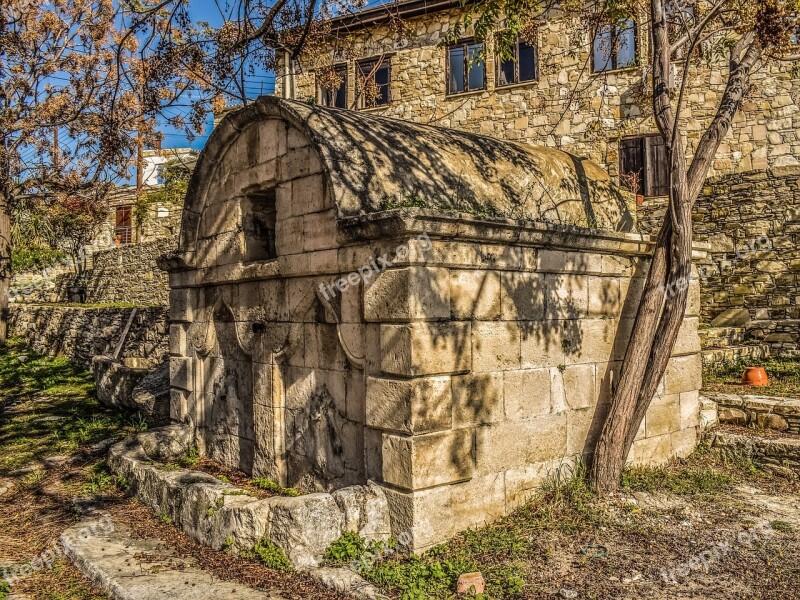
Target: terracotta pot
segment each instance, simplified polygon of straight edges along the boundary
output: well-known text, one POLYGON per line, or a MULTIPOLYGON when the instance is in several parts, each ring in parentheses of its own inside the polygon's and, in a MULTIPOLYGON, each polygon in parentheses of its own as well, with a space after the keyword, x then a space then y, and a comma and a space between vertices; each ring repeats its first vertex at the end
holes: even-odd
POLYGON ((746 367, 743 374, 742 380, 742 384, 761 387, 769 385, 768 375, 764 369, 760 367, 746 367))

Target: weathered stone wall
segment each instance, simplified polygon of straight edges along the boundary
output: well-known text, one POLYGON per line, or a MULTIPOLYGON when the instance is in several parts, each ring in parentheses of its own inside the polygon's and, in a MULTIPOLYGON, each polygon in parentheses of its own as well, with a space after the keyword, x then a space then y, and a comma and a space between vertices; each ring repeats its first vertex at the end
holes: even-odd
MULTIPOLYGON (((195 427, 202 449, 223 463, 291 485, 303 484, 328 490, 372 480, 383 484, 388 495, 394 533, 409 532, 417 551, 508 512, 526 501, 545 476, 591 452, 624 354, 653 244, 640 235, 420 209, 401 209, 337 218, 337 202, 346 192, 324 174, 313 127, 323 121, 307 120, 308 138, 292 119, 291 106, 281 106, 283 118, 274 118, 265 104, 222 123, 206 148, 212 170, 189 195, 181 250, 170 258, 172 417, 195 427), (259 240, 246 226, 254 210, 253 198, 266 205, 275 189, 275 257, 250 260, 248 247, 259 240)), ((696 445, 700 415, 701 360, 698 334, 699 289, 693 284, 688 315, 664 381, 641 427, 630 458, 638 464, 657 463, 690 453, 696 445)), ((346 118, 366 129, 370 125, 349 113, 346 118)))
MULTIPOLYGON (((776 355, 800 354, 800 181, 800 168, 786 168, 736 174, 710 179, 696 205, 694 226, 696 239, 711 244, 710 254, 699 264, 702 290, 701 319, 707 324, 721 313, 732 308, 746 308, 754 322, 748 326, 748 338, 769 344, 776 355)), ((638 218, 640 230, 654 235, 664 220, 665 203, 657 200, 648 200, 640 208, 638 218)))
POLYGON ((90 254, 88 269, 80 278, 76 278, 71 269, 48 269, 40 273, 24 274, 15 277, 12 283, 11 296, 15 302, 30 303, 58 303, 77 301, 70 293, 70 288, 75 286, 85 288, 83 303, 110 303, 125 302, 144 306, 167 305, 169 297, 168 277, 156 264, 157 258, 175 247, 176 241, 174 237, 160 239, 152 242, 120 246, 90 254))
POLYGON ((10 335, 23 338, 35 351, 49 355, 63 354, 77 363, 88 368, 94 355, 112 355, 127 327, 127 332, 120 354, 120 358, 147 358, 158 362, 167 355, 169 343, 167 313, 166 308, 124 309, 90 309, 35 305, 12 305, 10 312, 10 335))
MULTIPOLYGON (((624 252, 606 254, 587 248, 559 252, 544 246, 511 247, 441 241, 411 266, 384 271, 364 292, 363 307, 367 328, 367 361, 366 404, 368 456, 381 456, 380 479, 391 486, 387 492, 400 513, 398 528, 414 532, 415 544, 424 548, 459 531, 501 516, 526 502, 545 477, 591 453, 610 402, 611 389, 618 377, 646 268, 646 261, 624 252)), ((629 458, 637 464, 658 463, 691 453, 697 440, 701 370, 697 332, 699 293, 693 285, 691 307, 664 382, 643 423, 629 458)))
MULTIPOLYGON (((591 74, 591 35, 583 21, 554 12, 542 21, 537 35, 540 55, 539 80, 502 88, 495 85, 496 60, 490 48, 487 59, 487 90, 463 94, 447 95, 446 49, 439 45, 456 19, 456 12, 440 12, 404 22, 409 34, 399 43, 394 31, 385 26, 347 34, 346 41, 338 39, 339 55, 320 53, 305 59, 295 75, 291 97, 312 102, 316 96, 314 68, 335 62, 348 64, 348 103, 356 101, 355 59, 386 56, 391 65, 391 105, 368 110, 384 115, 482 133, 502 138, 552 146, 590 158, 605 166, 613 176, 618 172, 618 145, 622 136, 656 133, 651 100, 647 95, 648 31, 641 27, 638 48, 640 66, 602 74, 591 74)), ((797 165, 800 161, 800 140, 796 134, 800 121, 800 80, 792 74, 793 64, 771 64, 753 75, 753 86, 713 164, 712 175, 797 165)), ((689 155, 693 154, 702 132, 715 113, 723 91, 727 63, 721 58, 711 58, 713 69, 700 60, 693 62, 688 78, 686 102, 680 127, 689 155)), ((285 94, 280 85, 275 93, 285 94)))

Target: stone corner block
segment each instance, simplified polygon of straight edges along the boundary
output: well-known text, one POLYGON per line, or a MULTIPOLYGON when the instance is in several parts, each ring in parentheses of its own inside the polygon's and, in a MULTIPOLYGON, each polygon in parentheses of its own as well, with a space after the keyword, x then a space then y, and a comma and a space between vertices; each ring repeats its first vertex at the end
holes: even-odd
POLYGON ((469 372, 472 363, 471 346, 471 324, 461 322, 436 323, 421 322, 401 325, 381 324, 380 333, 381 370, 386 374, 406 377, 469 372))
POLYGON ((319 566, 326 549, 341 536, 344 520, 342 512, 333 496, 326 493, 317 493, 297 497, 269 499, 270 511, 269 539, 281 548, 296 569, 309 569, 319 566))
POLYGON ((473 429, 459 430, 413 437, 403 437, 384 433, 382 447, 382 474, 385 482, 405 490, 419 490, 471 479, 475 469, 473 429))
POLYGON ((378 274, 375 280, 364 290, 364 310, 365 320, 369 322, 404 321, 417 319, 430 320, 442 320, 450 317, 450 292, 448 269, 414 266, 405 268, 388 270, 378 274))
POLYGON ((399 432, 407 434, 421 434, 450 429, 452 424, 451 376, 439 376, 413 379, 389 379, 368 377, 366 387, 366 420, 368 426, 378 429, 399 432))
POLYGON ((334 491, 332 495, 343 515, 342 531, 348 531, 357 532, 368 541, 383 541, 391 538, 391 526, 389 514, 389 508, 384 488, 371 481, 365 485, 353 486, 334 491))

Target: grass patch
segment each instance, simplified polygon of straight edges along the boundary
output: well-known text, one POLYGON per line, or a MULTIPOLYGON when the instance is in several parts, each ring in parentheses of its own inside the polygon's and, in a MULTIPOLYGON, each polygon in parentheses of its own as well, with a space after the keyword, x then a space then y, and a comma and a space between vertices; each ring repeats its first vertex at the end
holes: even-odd
POLYGON ((11 471, 33 461, 49 456, 71 454, 79 448, 110 438, 117 438, 142 430, 147 424, 138 416, 115 413, 102 407, 95 398, 93 378, 90 373, 77 367, 64 357, 47 357, 34 353, 19 340, 12 339, 0 353, 0 445, 4 449, 0 456, 0 473, 11 471))
POLYGON ((751 364, 741 360, 737 361, 727 361, 713 365, 706 366, 703 373, 704 389, 708 391, 769 396, 800 397, 800 358, 773 358, 755 361, 758 364, 751 364), (746 366, 760 366, 766 370, 770 379, 770 385, 763 387, 744 386, 740 384, 743 371, 746 366))
POLYGON ((116 491, 123 491, 127 489, 128 483, 125 477, 117 475, 111 472, 104 460, 93 465, 86 470, 86 482, 84 485, 84 492, 87 494, 101 495, 116 491))
POLYGON ((792 533, 796 530, 788 523, 784 521, 780 520, 774 520, 770 522, 771 528, 776 531, 783 533, 792 533))
POLYGON ((256 543, 254 547, 250 550, 246 550, 241 553, 241 557, 259 561, 267 567, 273 569, 280 571, 292 571, 292 566, 282 549, 270 540, 266 539, 256 543))
POLYGON ((732 480, 730 476, 713 468, 694 467, 686 468, 668 465, 653 467, 629 467, 622 473, 622 487, 629 491, 657 492, 661 491, 681 495, 708 494, 731 488, 732 480))
POLYGON ((532 502, 497 523, 479 529, 462 532, 451 541, 433 548, 421 556, 410 555, 405 547, 394 542, 379 548, 369 547, 359 563, 359 572, 371 582, 399 596, 400 600, 453 599, 458 578, 463 572, 482 571, 486 584, 484 598, 501 599, 517 598, 540 591, 528 581, 532 579, 531 564, 549 557, 541 538, 556 535, 580 535, 601 528, 605 522, 604 512, 597 508, 595 495, 587 488, 585 467, 581 465, 573 469, 564 468, 546 483, 532 502))
POLYGON ((280 485, 274 481, 268 478, 254 478, 252 481, 253 486, 258 489, 284 496, 296 497, 302 495, 301 491, 295 488, 289 487, 287 488, 280 485))

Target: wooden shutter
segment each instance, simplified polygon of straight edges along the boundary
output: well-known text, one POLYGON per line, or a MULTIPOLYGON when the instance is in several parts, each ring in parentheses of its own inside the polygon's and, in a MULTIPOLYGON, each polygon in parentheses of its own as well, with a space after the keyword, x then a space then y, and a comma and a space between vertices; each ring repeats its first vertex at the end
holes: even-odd
POLYGON ((620 145, 620 172, 625 175, 634 173, 639 175, 639 187, 636 191, 637 194, 644 194, 645 175, 644 162, 644 156, 642 138, 631 138, 621 140, 620 145))
POLYGON ((645 196, 651 197, 658 196, 669 196, 669 173, 666 149, 662 136, 658 135, 644 138, 645 154, 645 174, 644 178, 645 192, 645 196))

